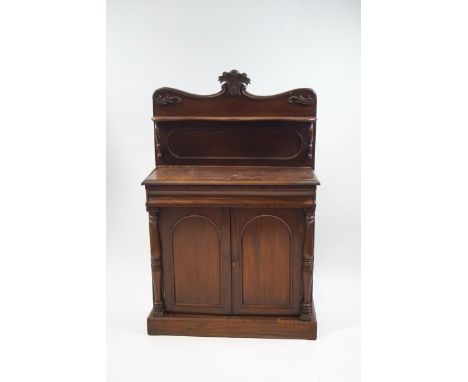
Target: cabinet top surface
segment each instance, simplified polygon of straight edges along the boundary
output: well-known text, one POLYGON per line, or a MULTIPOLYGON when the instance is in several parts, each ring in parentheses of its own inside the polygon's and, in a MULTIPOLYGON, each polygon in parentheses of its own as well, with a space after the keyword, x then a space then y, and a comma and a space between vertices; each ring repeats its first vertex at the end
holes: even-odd
POLYGON ((144 185, 254 185, 318 185, 320 184, 312 168, 308 167, 239 166, 161 166, 151 172, 151 174, 141 183, 144 185))

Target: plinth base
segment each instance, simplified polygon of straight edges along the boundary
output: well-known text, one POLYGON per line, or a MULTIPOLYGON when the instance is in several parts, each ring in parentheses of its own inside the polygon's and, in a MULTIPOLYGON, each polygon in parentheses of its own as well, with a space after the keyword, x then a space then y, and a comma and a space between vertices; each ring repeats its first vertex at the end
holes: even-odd
POLYGON ((185 314, 165 314, 162 316, 153 316, 151 313, 147 320, 148 335, 167 335, 200 336, 235 337, 258 338, 301 339, 306 339, 315 340, 317 335, 317 325, 314 315, 311 321, 303 321, 296 317, 268 317, 246 316, 224 316, 185 314))

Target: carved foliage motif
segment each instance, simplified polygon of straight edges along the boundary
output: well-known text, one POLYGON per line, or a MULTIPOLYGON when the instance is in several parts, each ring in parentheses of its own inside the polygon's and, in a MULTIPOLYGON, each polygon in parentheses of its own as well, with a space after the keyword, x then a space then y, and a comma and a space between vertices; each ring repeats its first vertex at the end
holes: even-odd
POLYGON ((310 318, 312 314, 312 304, 308 303, 306 304, 302 304, 301 307, 301 313, 302 319, 310 319, 310 318))
POLYGON ((305 217, 306 224, 310 224, 314 222, 315 220, 315 212, 311 209, 306 209, 305 213, 305 217))
POLYGON ((309 258, 303 257, 303 270, 306 271, 312 271, 313 269, 313 258, 309 258))
POLYGON ((160 159, 162 157, 162 153, 161 142, 160 144, 161 139, 159 129, 156 123, 155 124, 155 146, 156 156, 156 160, 160 159))
POLYGON ((162 152, 161 147, 159 143, 156 143, 156 159, 160 159, 162 156, 162 152))
POLYGON ((311 124, 309 128, 309 137, 308 154, 308 159, 312 160, 313 156, 313 139, 314 125, 311 124))
POLYGON ((149 216, 149 222, 155 224, 159 223, 158 222, 159 212, 158 208, 148 208, 149 216))
POLYGON ((236 70, 232 70, 229 72, 225 72, 217 78, 222 84, 222 89, 229 95, 241 95, 244 90, 246 89, 246 85, 250 84, 250 79, 248 78, 246 73, 241 73, 236 70))
POLYGON ((301 94, 297 95, 292 95, 288 98, 288 102, 292 104, 308 105, 312 104, 313 100, 313 96, 309 94, 305 96, 304 96, 301 94))
POLYGON ((162 263, 161 258, 156 258, 152 257, 151 260, 151 268, 154 270, 159 270, 163 267, 161 267, 162 263))
POLYGON ((164 302, 161 301, 160 303, 154 303, 153 306, 153 312, 152 312, 154 316, 162 316, 164 313, 165 309, 164 302))
POLYGON ((156 103, 161 106, 163 106, 171 104, 177 104, 182 102, 182 101, 181 97, 175 96, 173 96, 169 94, 158 94, 156 98, 156 103))

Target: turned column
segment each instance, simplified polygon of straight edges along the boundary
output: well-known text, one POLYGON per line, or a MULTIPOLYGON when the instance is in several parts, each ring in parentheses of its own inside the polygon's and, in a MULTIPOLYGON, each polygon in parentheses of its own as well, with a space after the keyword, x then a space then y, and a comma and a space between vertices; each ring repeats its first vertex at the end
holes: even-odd
POLYGON ((308 321, 312 320, 312 313, 313 309, 312 304, 312 281, 314 257, 314 231, 315 211, 315 207, 304 209, 305 229, 305 237, 303 251, 302 267, 303 289, 303 300, 301 304, 301 310, 300 319, 303 320, 308 321))
POLYGON ((153 316, 162 316, 165 311, 162 290, 162 269, 161 246, 159 231, 159 209, 153 209, 149 211, 149 225, 150 235, 151 257, 152 278, 153 292, 153 310, 152 312, 153 316))

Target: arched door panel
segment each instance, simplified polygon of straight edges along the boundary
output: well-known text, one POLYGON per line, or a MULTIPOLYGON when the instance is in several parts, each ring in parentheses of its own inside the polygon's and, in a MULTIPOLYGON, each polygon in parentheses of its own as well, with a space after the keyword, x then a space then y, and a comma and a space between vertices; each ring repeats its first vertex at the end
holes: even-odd
POLYGON ((170 312, 197 313, 211 313, 228 314, 231 310, 231 299, 230 292, 231 276, 229 217, 229 210, 224 208, 168 208, 161 211, 161 229, 164 276, 164 288, 166 311, 170 312))
POLYGON ((301 283, 301 243, 303 230, 301 210, 279 209, 231 209, 232 272, 232 301, 234 314, 269 315, 299 315, 301 283))

